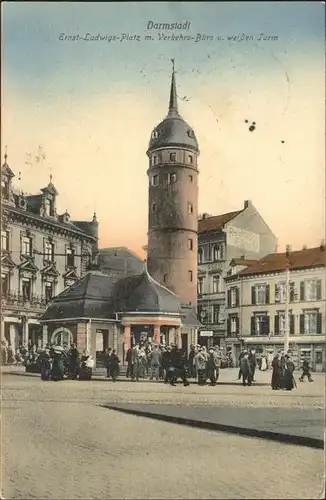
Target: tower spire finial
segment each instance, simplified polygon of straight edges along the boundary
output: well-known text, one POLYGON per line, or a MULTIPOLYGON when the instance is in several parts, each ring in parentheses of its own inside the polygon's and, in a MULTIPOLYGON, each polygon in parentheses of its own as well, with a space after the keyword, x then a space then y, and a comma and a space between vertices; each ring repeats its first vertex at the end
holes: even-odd
POLYGON ((8 158, 7 151, 7 145, 5 145, 5 152, 4 156, 5 164, 7 161, 7 156, 8 158))
POLYGON ((172 74, 171 83, 170 96, 169 107, 169 111, 168 115, 171 116, 179 116, 177 100, 176 84, 175 79, 175 62, 174 57, 172 60, 171 58, 172 66, 172 74))
POLYGON ((50 166, 49 170, 50 174, 49 172, 50 183, 52 183, 53 178, 52 171, 52 167, 50 166))

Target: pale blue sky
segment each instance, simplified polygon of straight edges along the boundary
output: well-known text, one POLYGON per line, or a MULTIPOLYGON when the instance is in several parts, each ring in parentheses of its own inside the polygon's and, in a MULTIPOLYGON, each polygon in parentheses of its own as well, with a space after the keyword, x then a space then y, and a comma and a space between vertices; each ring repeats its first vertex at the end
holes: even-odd
POLYGON ((136 250, 146 243, 147 209, 146 150, 151 130, 166 114, 172 56, 176 59, 178 95, 191 97, 188 102, 180 102, 181 113, 195 129, 200 143, 200 210, 216 214, 241 207, 244 199, 251 199, 283 244, 288 237, 295 247, 303 243, 318 244, 324 225, 323 181, 324 175, 324 65, 325 5, 320 2, 254 2, 52 3, 4 2, 3 6, 3 98, 4 110, 2 136, 8 147, 12 170, 22 170, 22 181, 27 190, 35 191, 46 182, 51 162, 63 209, 68 208, 77 218, 88 217, 95 204, 101 224, 101 238, 104 245, 125 243, 136 250), (225 41, 200 42, 145 41, 146 27, 149 20, 167 23, 191 20, 191 30, 182 34, 231 35, 277 35, 278 41, 229 42, 225 41), (121 42, 59 41, 60 34, 119 35, 123 32, 140 35, 143 41, 121 42), (47 152, 48 164, 41 170, 38 165, 28 169, 24 164, 25 152, 34 150, 40 142, 47 152), (245 118, 258 122, 257 133, 250 135, 244 125, 245 118), (125 198, 138 200, 137 210, 130 212, 125 198), (73 197, 66 186, 74 182, 80 196, 73 197), (270 197, 265 194, 264 178, 268 182, 270 197), (304 221, 306 228, 303 236, 300 221, 304 221), (120 185, 124 195, 117 198, 120 185), (289 219, 295 212, 296 222, 289 219))

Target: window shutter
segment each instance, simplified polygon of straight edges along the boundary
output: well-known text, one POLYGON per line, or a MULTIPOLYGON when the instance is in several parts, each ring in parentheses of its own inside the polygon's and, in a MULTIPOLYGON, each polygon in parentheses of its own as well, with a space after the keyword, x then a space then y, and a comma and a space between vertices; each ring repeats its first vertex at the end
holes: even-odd
POLYGON ((321 300, 321 280, 317 280, 316 286, 317 288, 316 293, 317 291, 317 300, 321 300))
POLYGON ((266 304, 269 304, 270 300, 270 285, 266 285, 266 304))
POLYGON ((292 282, 290 284, 290 295, 289 293, 290 302, 294 302, 295 298, 294 296, 295 294, 295 284, 296 283, 292 282))
POLYGON ((253 337, 256 333, 255 328, 255 318, 253 315, 251 318, 251 334, 253 337))
POLYGON ((295 334, 295 318, 294 314, 291 314, 290 317, 290 334, 293 335, 295 334))
POLYGON ((236 320, 236 334, 239 335, 239 318, 237 315, 236 320))
POLYGON ((239 288, 236 288, 236 306, 239 306, 239 288))
POLYGON ((300 300, 303 301, 305 300, 305 284, 304 282, 300 282, 300 300))
POLYGON ((228 290, 227 295, 227 307, 230 308, 231 306, 231 290, 228 290))
POLYGON ((317 315, 317 334, 321 334, 322 332, 322 315, 323 314, 319 313, 317 315))
POLYGON ((231 336, 231 320, 229 316, 227 319, 227 335, 230 336, 231 336))
POLYGON ((300 334, 304 334, 304 327, 305 323, 304 320, 304 314, 301 314, 300 317, 300 334))
POLYGON ((255 286, 252 286, 251 291, 251 301, 252 305, 255 305, 256 303, 256 299, 255 286))
POLYGON ((270 331, 270 317, 268 316, 265 317, 264 328, 265 326, 264 330, 264 334, 266 335, 269 335, 270 331))
POLYGON ((279 335, 279 315, 275 315, 274 318, 274 333, 275 335, 279 335))

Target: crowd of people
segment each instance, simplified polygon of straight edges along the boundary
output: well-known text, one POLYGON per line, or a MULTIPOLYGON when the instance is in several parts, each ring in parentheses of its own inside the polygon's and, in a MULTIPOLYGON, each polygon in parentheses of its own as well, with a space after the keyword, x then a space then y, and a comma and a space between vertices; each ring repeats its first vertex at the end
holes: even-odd
POLYGON ((204 385, 209 381, 211 385, 216 385, 219 376, 219 372, 221 365, 222 355, 218 346, 207 349, 206 347, 198 345, 191 345, 188 357, 185 352, 174 344, 166 345, 156 345, 146 342, 141 342, 134 345, 128 349, 125 360, 127 363, 127 377, 134 381, 147 377, 151 380, 161 380, 174 386, 179 378, 180 378, 185 386, 189 385, 188 378, 193 378, 197 379, 199 385, 204 385))
MULTIPOLYGON (((147 341, 132 344, 127 351, 125 358, 127 366, 126 377, 132 381, 138 381, 142 379, 161 381, 175 385, 179 378, 185 386, 189 385, 188 379, 195 379, 200 387, 209 383, 212 387, 217 384, 225 356, 218 346, 208 348, 198 345, 191 345, 188 355, 174 344, 167 345, 157 345, 147 341)), ((21 346, 14 352, 6 342, 1 341, 1 364, 21 364, 25 366, 27 371, 32 371, 40 373, 43 380, 62 380, 66 378, 70 379, 91 380, 95 361, 88 351, 79 352, 75 344, 61 346, 53 344, 40 348, 30 342, 26 346, 21 346)), ((243 386, 251 386, 255 379, 256 368, 262 371, 272 368, 271 386, 273 390, 291 390, 296 387, 294 375, 295 365, 289 353, 279 352, 275 354, 272 360, 262 353, 257 354, 254 348, 249 350, 243 349, 239 357, 239 365, 238 380, 242 379, 243 386)), ((120 373, 120 360, 115 349, 110 347, 104 351, 102 360, 106 369, 106 377, 116 381, 120 373)), ((302 373, 298 381, 302 382, 306 376, 309 382, 313 382, 309 360, 305 357, 302 364, 302 373)))

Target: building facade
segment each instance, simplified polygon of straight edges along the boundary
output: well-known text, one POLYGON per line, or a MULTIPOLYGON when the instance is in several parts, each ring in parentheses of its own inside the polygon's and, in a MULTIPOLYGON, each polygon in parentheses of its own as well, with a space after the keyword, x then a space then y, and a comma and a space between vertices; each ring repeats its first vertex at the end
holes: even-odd
POLYGON ((198 220, 198 166, 197 162, 199 153, 198 143, 194 132, 191 128, 181 117, 178 110, 175 74, 173 69, 170 93, 169 111, 166 118, 153 130, 147 153, 149 160, 148 178, 149 182, 148 230, 147 263, 150 275, 161 284, 173 292, 180 300, 183 310, 183 333, 188 335, 188 344, 195 341, 198 322, 197 317, 197 256, 198 246, 197 242, 198 220))
POLYGON ((56 203, 58 193, 51 179, 48 185, 38 194, 28 196, 14 190, 12 183, 14 175, 7 162, 7 155, 5 155, 5 161, 1 169, 1 299, 2 303, 1 318, 1 330, 2 340, 6 340, 15 350, 20 344, 27 344, 29 340, 37 344, 41 342, 42 330, 39 320, 52 298, 74 283, 88 271, 97 254, 98 240, 98 224, 95 214, 92 221, 71 221, 69 213, 58 214, 56 203))
POLYGON ((199 334, 199 343, 209 345, 219 344, 224 347, 227 330, 225 310, 226 296, 224 280, 230 269, 230 261, 235 258, 258 259, 271 252, 275 252, 277 248, 277 239, 254 206, 250 201, 245 201, 242 210, 215 216, 204 214, 199 218, 198 225, 198 280, 197 284, 198 300, 198 317, 203 325, 199 334))
POLYGON ((325 320, 326 282, 326 259, 325 248, 322 244, 319 248, 304 249, 286 254, 271 254, 258 261, 249 263, 238 259, 233 262, 232 274, 225 279, 227 302, 226 314, 227 318, 227 345, 232 349, 233 359, 237 360, 242 346, 253 347, 266 353, 284 350, 284 336, 287 326, 285 319, 286 310, 289 310, 289 349, 298 368, 304 356, 308 357, 313 369, 317 371, 324 371, 326 367, 326 324, 325 320), (288 266, 290 278, 287 285, 286 274, 288 266))

